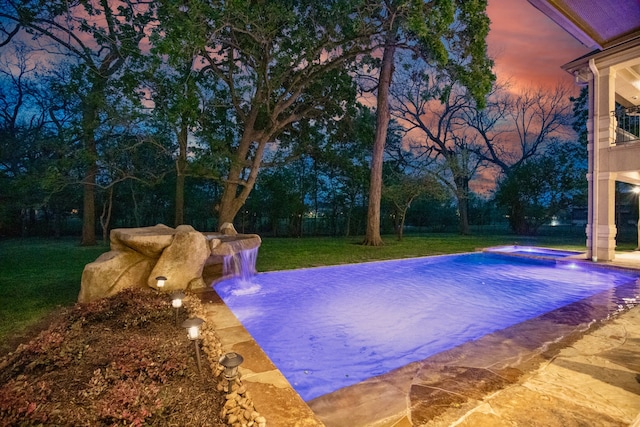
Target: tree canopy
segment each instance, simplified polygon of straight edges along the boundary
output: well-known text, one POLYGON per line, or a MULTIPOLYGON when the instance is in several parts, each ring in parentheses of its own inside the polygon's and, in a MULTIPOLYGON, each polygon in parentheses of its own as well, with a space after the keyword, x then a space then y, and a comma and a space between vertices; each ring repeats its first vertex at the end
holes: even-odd
MULTIPOLYGON (((244 229, 296 235, 322 231, 331 234, 365 234, 365 244, 380 245, 382 231, 401 231, 406 217, 421 223, 431 214, 411 214, 416 209, 442 209, 439 218, 458 219, 460 232, 469 232, 473 210, 490 196, 474 194, 474 180, 487 179, 486 169, 501 171, 503 187, 523 173, 519 166, 541 163, 554 138, 569 128, 568 92, 561 88, 549 94, 536 89, 514 95, 495 85, 485 40, 489 27, 485 0, 329 0, 220 1, 216 0, 128 0, 26 1, 0 0, 0 163, 1 197, 0 230, 30 230, 30 224, 71 221, 82 226, 82 244, 93 244, 100 228, 105 239, 111 227, 151 225, 158 222, 188 223, 208 229, 233 221, 244 229)), ((570 129, 561 139, 571 140, 570 129)))

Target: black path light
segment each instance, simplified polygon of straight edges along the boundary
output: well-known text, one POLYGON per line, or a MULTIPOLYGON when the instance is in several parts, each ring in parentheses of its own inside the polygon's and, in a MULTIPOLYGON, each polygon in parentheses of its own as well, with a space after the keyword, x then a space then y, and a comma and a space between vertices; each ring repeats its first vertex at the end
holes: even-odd
POLYGON ((178 324, 178 319, 179 311, 182 306, 182 301, 185 297, 185 293, 181 291, 177 291, 173 293, 172 294, 171 296, 172 300, 172 308, 173 306, 176 310, 175 320, 177 326, 178 324))
POLYGON ((223 376, 227 379, 229 383, 228 392, 231 393, 233 385, 237 377, 238 372, 238 368, 243 361, 243 357, 239 354, 234 352, 230 352, 225 354, 220 358, 219 362, 224 368, 223 376))
POLYGON ((195 317, 196 318, 190 318, 186 320, 182 323, 182 327, 186 328, 187 332, 188 338, 194 342, 196 353, 197 364, 199 374, 202 370, 201 367, 201 363, 199 347, 200 330, 201 326, 204 321, 203 319, 195 317))
POLYGON ((167 277, 163 276, 157 276, 156 279, 157 283, 156 284, 158 290, 162 290, 167 280, 167 277))

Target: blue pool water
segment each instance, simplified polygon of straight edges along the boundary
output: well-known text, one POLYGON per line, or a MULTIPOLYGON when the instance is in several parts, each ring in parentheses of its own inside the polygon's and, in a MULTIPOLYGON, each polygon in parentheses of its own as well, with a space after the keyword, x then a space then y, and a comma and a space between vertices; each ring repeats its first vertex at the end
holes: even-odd
POLYGON ((627 272, 583 267, 573 264, 506 256, 488 253, 461 254, 265 273, 258 274, 249 282, 230 278, 215 285, 217 292, 305 401, 419 360, 614 287, 637 281, 637 276, 627 272))
POLYGON ((511 245, 513 246, 504 246, 488 248, 486 251, 492 252, 513 254, 549 258, 563 258, 580 254, 583 252, 564 250, 536 247, 511 245))

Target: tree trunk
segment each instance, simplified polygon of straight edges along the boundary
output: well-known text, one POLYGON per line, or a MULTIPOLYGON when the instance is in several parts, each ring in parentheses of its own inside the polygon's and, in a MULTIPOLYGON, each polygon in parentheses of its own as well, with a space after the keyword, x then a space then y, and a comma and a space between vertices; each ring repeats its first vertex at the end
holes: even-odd
POLYGON ((24 208, 22 209, 21 210, 21 237, 28 237, 29 225, 28 217, 30 209, 28 208, 24 208))
POLYGON ((96 233, 96 219, 95 196, 96 181, 98 173, 98 156, 97 143, 95 138, 95 134, 99 121, 99 109, 101 97, 104 95, 105 80, 99 78, 91 84, 93 84, 92 88, 83 100, 82 115, 82 135, 86 156, 88 160, 87 171, 83 183, 83 214, 82 235, 81 246, 93 246, 97 244, 96 233))
POLYGON ((176 170, 175 203, 175 209, 174 226, 176 227, 184 223, 184 206, 185 176, 187 165, 187 149, 188 129, 185 122, 183 120, 178 136, 179 153, 176 162, 176 170))
POLYGON ((469 222, 469 179, 465 177, 461 178, 456 178, 455 181, 457 189, 456 194, 457 201, 458 205, 459 219, 459 233, 463 235, 470 235, 469 222))
POLYGON ((355 203, 353 198, 351 198, 348 210, 346 214, 345 223, 344 234, 347 238, 351 235, 351 225, 353 217, 354 207, 355 203))
POLYGON ((528 224, 526 219, 524 206, 519 201, 511 206, 509 218, 509 223, 513 232, 518 235, 530 235, 530 228, 528 224))
MULTIPOLYGON (((238 189, 238 185, 228 180, 224 183, 224 188, 219 209, 219 216, 218 227, 220 227, 226 223, 233 223, 234 219, 242 205, 241 203, 238 207, 236 195, 238 189)), ((235 169, 232 165, 231 172, 235 169)), ((233 176, 238 176, 241 174, 238 173, 233 176)))
POLYGON ((85 181, 83 185, 83 214, 82 235, 81 246, 93 246, 97 244, 96 238, 95 227, 95 180, 96 178, 95 167, 91 167, 89 172, 85 178, 85 181))
POLYGON ((81 246, 93 246, 97 244, 95 227, 96 229, 95 190, 96 180, 98 171, 97 160, 97 146, 94 134, 97 118, 97 108, 90 100, 84 101, 90 104, 86 106, 83 115, 83 137, 86 151, 89 162, 83 184, 83 214, 82 235, 81 246))
POLYGON ((56 208, 54 212, 54 237, 57 239, 61 237, 62 233, 63 218, 61 212, 59 208, 56 208))
POLYGON ((225 223, 233 223, 237 214, 244 204, 255 184, 268 138, 268 136, 251 131, 245 131, 242 137, 235 157, 232 161, 228 176, 224 184, 223 194, 220 202, 218 216, 218 227, 220 227, 225 223), (250 169, 247 175, 245 169, 250 169))
POLYGON ((400 221, 398 233, 398 240, 401 241, 403 240, 404 224, 405 224, 406 214, 408 207, 404 209, 401 215, 401 219, 400 221))
POLYGON ((370 246, 381 246, 383 243, 380 233, 380 212, 382 185, 382 170, 385 144, 390 117, 389 110, 389 93, 394 67, 395 41, 393 37, 389 37, 383 53, 382 66, 380 73, 377 98, 377 111, 375 139, 373 148, 369 192, 369 199, 365 239, 363 244, 370 246))
POLYGON ((467 235, 471 234, 470 231, 468 217, 469 206, 468 205, 468 198, 463 196, 458 200, 459 220, 459 233, 462 235, 467 235))
POLYGON ((136 227, 140 227, 142 223, 140 219, 140 214, 135 192, 134 188, 130 180, 131 199, 132 197, 133 210, 134 222, 136 227))
POLYGON ((109 235, 109 229, 112 210, 113 204, 113 186, 110 186, 108 192, 108 198, 103 205, 103 209, 102 213, 100 217, 100 221, 102 228, 102 232, 103 242, 108 243, 109 235))

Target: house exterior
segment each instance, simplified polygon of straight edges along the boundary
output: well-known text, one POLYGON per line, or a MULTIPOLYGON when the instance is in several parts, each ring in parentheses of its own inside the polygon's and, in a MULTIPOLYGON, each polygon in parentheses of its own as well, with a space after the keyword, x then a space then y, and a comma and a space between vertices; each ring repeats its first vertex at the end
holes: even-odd
POLYGON ((615 256, 616 241, 615 182, 619 181, 640 186, 640 0, 527 0, 533 5, 586 46, 593 49, 591 53, 565 64, 562 68, 574 76, 576 84, 589 86, 588 152, 589 156, 588 187, 588 222, 586 226, 586 235, 588 255, 593 261, 612 261, 615 256))

